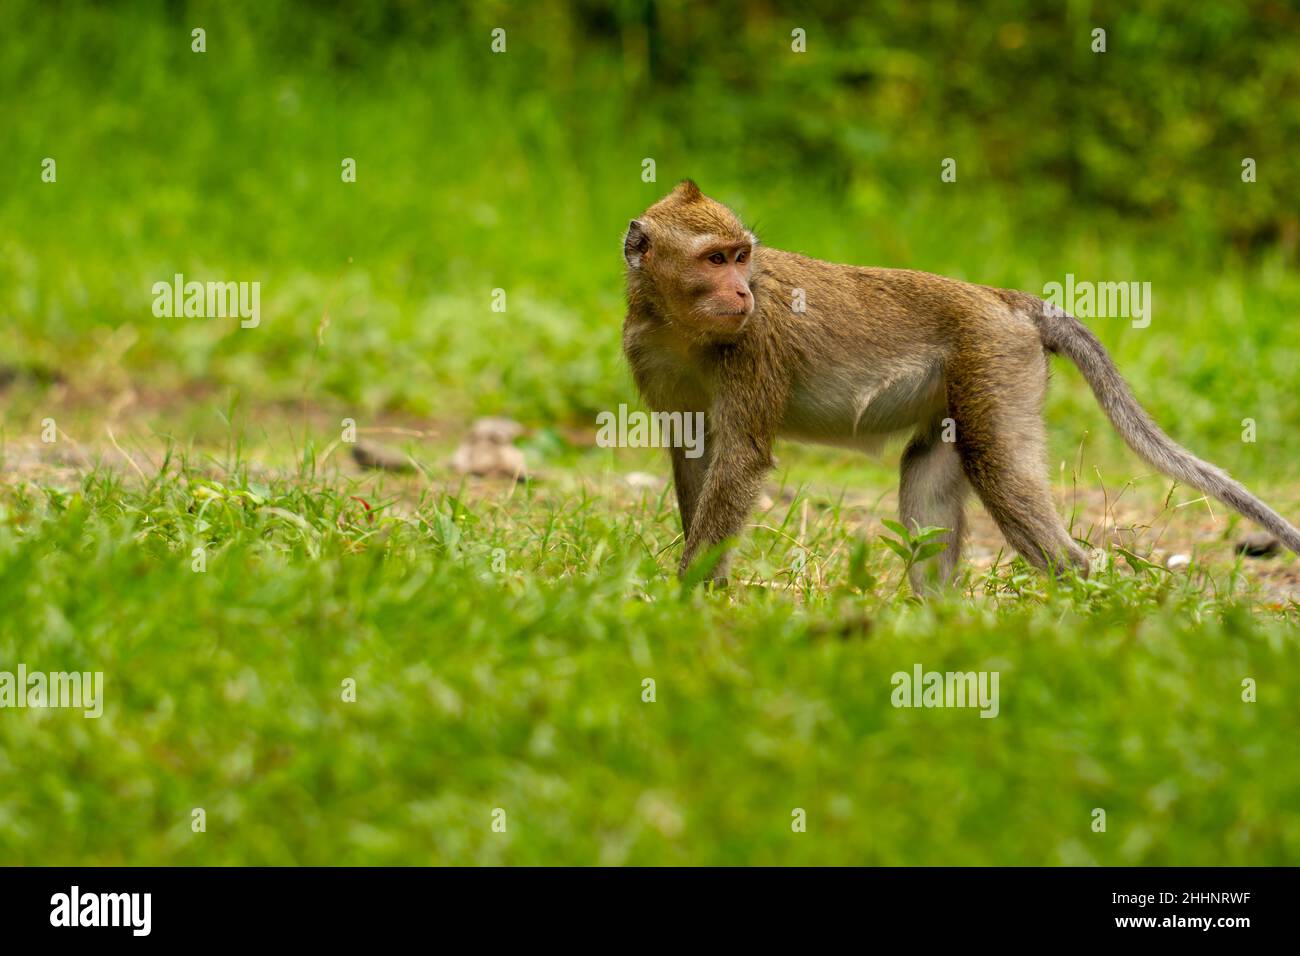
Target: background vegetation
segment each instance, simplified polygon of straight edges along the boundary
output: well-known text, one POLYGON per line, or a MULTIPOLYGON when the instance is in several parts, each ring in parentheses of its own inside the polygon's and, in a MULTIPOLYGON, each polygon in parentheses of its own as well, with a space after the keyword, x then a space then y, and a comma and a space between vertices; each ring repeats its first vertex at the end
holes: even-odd
POLYGON ((895 463, 783 447, 779 490, 738 557, 751 583, 727 595, 682 594, 674 580, 672 493, 629 491, 626 472, 665 470, 655 454, 590 449, 595 413, 635 399, 620 353, 622 228, 682 176, 739 209, 770 244, 838 261, 909 267, 1032 292, 1065 278, 1153 283, 1153 324, 1092 320, 1154 415, 1192 449, 1226 466, 1294 519, 1300 512, 1300 403, 1296 403, 1300 12, 1290 3, 931 2, 835 3, 69 3, 11 0, 0 14, 0 667, 105 670, 109 697, 100 722, 62 711, 0 711, 0 863, 1294 863, 1300 855, 1300 777, 1290 756, 1297 729, 1295 559, 1245 565, 1230 552, 1241 527, 1143 470, 1112 436, 1077 374, 1062 366, 1048 404, 1054 471, 1076 534, 1112 551, 1112 567, 1092 581, 1054 588, 991 551, 955 600, 917 607, 898 589, 902 567, 878 541, 895 463), (441 466, 459 431, 476 414, 505 414, 528 425, 527 452, 544 479, 526 487, 462 481, 441 466), (1002 717, 889 707, 889 675, 920 661, 929 669, 1001 669, 1002 717), (262 324, 153 317, 151 285, 180 272, 189 279, 262 282, 262 324), (336 445, 339 419, 420 432, 404 446, 424 469, 411 479, 356 473, 336 445), (54 451, 37 440, 46 416, 61 428, 54 451), (1189 571, 1159 567, 1174 549, 1193 555, 1189 571), (791 808, 808 810, 808 833, 790 833, 791 808), (208 833, 189 831, 194 806, 208 808, 208 833), (357 704, 338 700, 345 676, 359 681, 357 704), (508 834, 490 831, 492 808, 508 810, 508 834), (1244 677, 1260 681, 1258 703, 1241 702, 1244 677), (1097 806, 1111 814, 1107 835, 1089 829, 1097 806), (40 182, 43 158, 57 160, 58 183, 40 182), (958 160, 957 182, 939 181, 943 158, 958 160), (207 30, 207 53, 191 52, 192 28, 207 30), (357 182, 340 181, 342 158, 357 160, 357 182), (807 53, 790 52, 793 29, 807 30, 807 53), (641 702, 643 678, 657 679, 658 701, 641 702), (205 574, 190 571, 196 546, 210 555, 205 574), (508 31, 505 55, 489 48, 495 27, 508 31), (1107 30, 1107 52, 1091 52, 1093 28, 1107 30), (1241 182, 1244 157, 1257 160, 1258 181, 1241 182), (507 312, 490 310, 492 289, 507 290, 507 312))

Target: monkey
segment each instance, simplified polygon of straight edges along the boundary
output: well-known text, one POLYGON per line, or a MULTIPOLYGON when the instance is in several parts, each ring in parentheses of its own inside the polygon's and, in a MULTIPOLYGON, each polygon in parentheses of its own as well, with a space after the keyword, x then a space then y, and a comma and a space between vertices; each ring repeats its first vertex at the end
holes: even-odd
POLYGON ((954 582, 965 529, 965 502, 972 488, 1010 545, 1031 565, 1053 576, 1089 573, 1088 558, 1056 513, 1048 481, 1042 408, 1050 370, 1049 354, 1063 355, 1079 369, 1114 428, 1138 456, 1166 475, 1211 495, 1267 529, 1293 551, 1300 552, 1300 532, 1221 469, 1190 454, 1161 430, 1136 399, 1099 339, 1079 320, 1036 296, 911 270, 834 264, 762 245, 732 210, 685 180, 629 224, 624 237, 627 309, 621 342, 635 385, 655 412, 704 413, 704 452, 693 458, 672 447, 670 461, 684 541, 678 572, 683 578, 698 558, 717 556, 702 579, 725 586, 729 563, 727 545, 742 531, 773 462, 774 442, 783 439, 877 452, 891 434, 912 431, 900 461, 899 514, 906 528, 944 527, 938 560, 913 566, 909 582, 917 595, 941 592, 954 582))

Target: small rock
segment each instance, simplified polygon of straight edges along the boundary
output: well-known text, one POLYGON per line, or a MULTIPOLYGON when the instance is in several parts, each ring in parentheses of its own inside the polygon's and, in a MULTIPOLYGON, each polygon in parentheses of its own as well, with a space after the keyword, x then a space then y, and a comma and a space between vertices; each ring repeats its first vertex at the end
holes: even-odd
POLYGON ((1166 567, 1170 570, 1176 570, 1190 566, 1191 560, 1190 555, 1183 553, 1178 553, 1169 557, 1166 563, 1166 567))
POLYGON ((1277 538, 1266 532, 1252 532, 1235 545, 1235 553, 1253 557, 1267 557, 1276 554, 1281 546, 1277 538))
POLYGON ((354 460, 363 468, 396 472, 412 472, 414 468, 408 457, 400 451, 390 447, 368 442, 357 442, 351 446, 351 453, 354 460))
POLYGON ((451 468, 462 474, 520 479, 526 475, 525 454, 511 443, 523 433, 523 426, 507 418, 493 417, 477 420, 473 425, 468 436, 455 451, 450 462, 451 468))
POLYGON ((516 421, 502 417, 484 417, 476 420, 471 427, 470 436, 471 441, 501 445, 506 445, 510 444, 524 433, 524 427, 516 421))

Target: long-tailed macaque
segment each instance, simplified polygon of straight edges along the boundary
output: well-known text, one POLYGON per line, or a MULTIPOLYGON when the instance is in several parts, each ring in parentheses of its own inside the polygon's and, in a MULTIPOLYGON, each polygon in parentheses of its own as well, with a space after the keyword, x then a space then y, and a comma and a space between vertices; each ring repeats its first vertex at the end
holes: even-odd
MULTIPOLYGON (((688 179, 630 224, 624 241, 628 306, 622 341, 636 384, 654 411, 705 413, 704 454, 692 459, 673 448, 672 470, 685 539, 680 571, 741 532, 769 468, 776 436, 875 451, 892 432, 915 429, 901 459, 900 516, 907 527, 944 527, 946 548, 936 561, 913 568, 912 585, 919 592, 951 580, 959 557, 968 487, 975 491, 1009 542, 1028 562, 1049 572, 1088 571, 1086 556, 1055 512, 1046 472, 1041 408, 1048 376, 1048 352, 1066 356, 1080 369, 1113 425, 1134 451, 1158 470, 1219 499, 1273 533, 1291 550, 1300 552, 1300 532, 1220 469, 1193 456, 1166 436, 1139 405, 1098 339, 1079 321, 1030 294, 976 285, 921 272, 833 264, 762 246, 731 210, 706 196, 688 179)), ((709 572, 713 580, 726 578, 725 555, 709 572)))

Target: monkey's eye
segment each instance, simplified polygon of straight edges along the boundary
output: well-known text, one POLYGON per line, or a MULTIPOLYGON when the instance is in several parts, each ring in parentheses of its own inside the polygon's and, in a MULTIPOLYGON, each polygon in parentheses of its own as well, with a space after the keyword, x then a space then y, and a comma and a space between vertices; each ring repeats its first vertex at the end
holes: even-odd
POLYGON ((748 250, 741 250, 737 255, 736 259, 737 263, 742 263, 746 261, 749 255, 748 250))
POLYGON ((722 265, 726 263, 726 258, 724 254, 720 252, 716 252, 708 257, 709 261, 717 265, 722 265))

